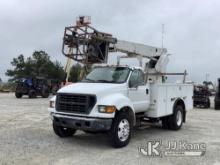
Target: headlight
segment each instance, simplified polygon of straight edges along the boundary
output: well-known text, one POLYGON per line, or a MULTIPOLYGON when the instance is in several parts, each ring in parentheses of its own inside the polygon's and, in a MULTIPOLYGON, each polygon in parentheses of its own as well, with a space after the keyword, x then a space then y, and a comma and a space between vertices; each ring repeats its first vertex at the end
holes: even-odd
POLYGON ((50 109, 51 108, 55 108, 55 101, 50 101, 49 104, 50 109))
POLYGON ((116 110, 115 106, 107 106, 102 105, 98 106, 98 109, 100 113, 114 113, 116 110))

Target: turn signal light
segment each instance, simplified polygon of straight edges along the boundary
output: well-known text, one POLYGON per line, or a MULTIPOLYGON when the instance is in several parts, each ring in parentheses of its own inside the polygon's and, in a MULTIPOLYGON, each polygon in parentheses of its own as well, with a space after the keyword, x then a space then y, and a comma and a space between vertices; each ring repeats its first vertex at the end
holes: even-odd
POLYGON ((99 112, 104 113, 114 113, 116 110, 115 106, 99 106, 99 112))

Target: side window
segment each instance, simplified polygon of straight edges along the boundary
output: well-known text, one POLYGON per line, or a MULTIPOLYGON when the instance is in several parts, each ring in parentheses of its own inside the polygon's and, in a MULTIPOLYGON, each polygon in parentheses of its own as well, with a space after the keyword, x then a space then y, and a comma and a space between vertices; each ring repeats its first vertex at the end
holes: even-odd
POLYGON ((144 84, 144 75, 142 71, 140 70, 134 70, 131 75, 130 78, 129 83, 129 87, 136 87, 144 84))
POLYGON ((145 83, 145 78, 144 74, 140 69, 139 72, 139 85, 144 85, 145 83))

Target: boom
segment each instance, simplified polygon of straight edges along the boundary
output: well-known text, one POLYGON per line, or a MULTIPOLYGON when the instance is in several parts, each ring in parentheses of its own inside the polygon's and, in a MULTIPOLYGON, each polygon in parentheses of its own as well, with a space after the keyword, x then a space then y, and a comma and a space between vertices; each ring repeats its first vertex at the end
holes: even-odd
POLYGON ((129 56, 140 56, 145 57, 151 59, 155 59, 156 61, 155 57, 157 57, 167 53, 167 49, 163 48, 159 48, 146 45, 132 42, 121 40, 117 40, 117 43, 113 44, 113 50, 116 51, 120 52, 125 53, 129 56))

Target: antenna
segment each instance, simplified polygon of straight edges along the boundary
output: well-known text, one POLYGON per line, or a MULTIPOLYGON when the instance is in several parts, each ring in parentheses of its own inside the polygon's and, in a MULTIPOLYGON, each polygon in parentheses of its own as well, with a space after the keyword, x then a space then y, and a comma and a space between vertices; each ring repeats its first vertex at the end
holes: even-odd
POLYGON ((163 49, 163 45, 164 35, 164 24, 162 24, 162 37, 161 35, 162 39, 162 47, 163 49))

